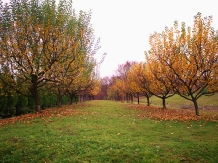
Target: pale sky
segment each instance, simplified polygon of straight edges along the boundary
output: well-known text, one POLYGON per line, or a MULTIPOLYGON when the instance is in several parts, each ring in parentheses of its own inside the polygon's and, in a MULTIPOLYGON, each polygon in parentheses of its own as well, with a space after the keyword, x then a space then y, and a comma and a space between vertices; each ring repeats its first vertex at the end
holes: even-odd
POLYGON ((101 43, 100 41, 101 48, 96 56, 98 59, 105 51, 107 54, 100 68, 100 73, 101 77, 113 75, 119 64, 123 64, 127 61, 145 61, 144 51, 149 50, 149 37, 154 31, 161 32, 165 29, 165 26, 172 27, 176 19, 179 23, 184 22, 189 26, 193 26, 193 18, 198 12, 202 13, 203 17, 212 15, 214 20, 213 27, 218 30, 218 0, 73 0, 73 5, 77 12, 79 10, 87 11, 92 10, 92 25, 95 31, 95 36, 101 38, 101 43))
POLYGON ((145 61, 144 51, 149 50, 149 36, 155 32, 162 32, 165 28, 165 26, 172 27, 175 20, 180 21, 178 23, 185 22, 187 26, 193 26, 193 18, 198 12, 202 13, 203 17, 213 15, 213 26, 217 31, 218 27, 218 0, 73 0, 73 8, 77 11, 81 10, 86 11, 90 11, 91 9, 92 15, 91 24, 95 31, 96 38, 100 37, 101 41, 100 43, 101 47, 95 57, 99 62, 103 53, 107 53, 105 59, 100 68, 100 75, 101 77, 113 75, 119 64, 123 64, 127 61, 145 61))

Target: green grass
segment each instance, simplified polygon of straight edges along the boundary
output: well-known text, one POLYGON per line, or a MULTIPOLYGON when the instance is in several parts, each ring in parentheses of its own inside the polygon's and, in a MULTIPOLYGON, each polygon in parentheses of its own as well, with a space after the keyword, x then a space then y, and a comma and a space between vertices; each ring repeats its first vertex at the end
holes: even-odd
POLYGON ((0 162, 51 162, 53 163, 68 162, 156 162, 218 162, 218 138, 217 134, 218 128, 218 123, 215 121, 202 122, 204 121, 179 122, 173 121, 161 121, 144 118, 139 118, 140 110, 128 109, 127 104, 123 103, 108 101, 92 101, 86 103, 83 108, 72 108, 81 114, 70 115, 72 116, 48 117, 37 118, 27 121, 20 121, 13 124, 9 124, 0 126, 0 162))

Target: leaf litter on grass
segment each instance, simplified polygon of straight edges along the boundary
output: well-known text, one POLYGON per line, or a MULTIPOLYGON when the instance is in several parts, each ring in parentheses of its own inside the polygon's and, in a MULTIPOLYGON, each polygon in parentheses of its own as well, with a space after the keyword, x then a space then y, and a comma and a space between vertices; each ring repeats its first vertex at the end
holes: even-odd
POLYGON ((78 105, 69 105, 63 106, 59 108, 51 108, 43 110, 42 111, 41 113, 31 113, 19 116, 9 118, 0 120, 0 125, 5 125, 9 123, 14 123, 18 122, 27 123, 31 120, 35 118, 41 118, 46 121, 48 121, 47 118, 50 118, 64 116, 70 116, 80 114, 84 114, 83 110, 80 109, 86 106, 85 104, 80 104, 78 105))
POLYGON ((212 115, 201 115, 199 116, 195 115, 195 114, 194 110, 188 109, 174 109, 170 108, 164 109, 159 107, 149 106, 139 105, 131 104, 133 105, 128 105, 128 108, 131 109, 139 110, 140 112, 140 114, 138 114, 138 117, 143 118, 148 118, 160 120, 182 121, 186 122, 187 121, 196 121, 200 120, 207 121, 218 121, 218 113, 213 112, 215 113, 212 115))

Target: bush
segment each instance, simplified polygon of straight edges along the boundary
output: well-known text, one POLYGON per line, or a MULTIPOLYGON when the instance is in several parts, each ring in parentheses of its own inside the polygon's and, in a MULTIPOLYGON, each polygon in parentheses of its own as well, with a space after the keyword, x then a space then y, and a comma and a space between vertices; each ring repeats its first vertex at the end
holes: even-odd
POLYGON ((44 94, 40 94, 40 99, 41 109, 45 109, 45 108, 49 107, 50 101, 49 97, 48 96, 44 94))
POLYGON ((31 112, 33 111, 29 108, 27 107, 23 107, 19 109, 19 110, 20 115, 26 114, 31 112))
POLYGON ((40 94, 40 98, 41 108, 43 109, 51 107, 56 106, 57 102, 57 98, 55 94, 50 93, 46 93, 44 94, 40 94))
POLYGON ((27 107, 28 103, 28 98, 22 95, 18 95, 18 100, 16 106, 16 107, 20 108, 25 107, 27 107))
POLYGON ((61 104, 65 105, 70 103, 70 99, 69 96, 64 95, 61 99, 61 104))
POLYGON ((18 99, 18 95, 16 93, 12 93, 10 94, 5 92, 4 91, 0 97, 0 116, 3 118, 8 118, 13 116, 16 115, 16 109, 15 107, 17 103, 18 99))
POLYGON ((34 110, 35 105, 34 102, 34 101, 32 97, 28 97, 28 105, 27 106, 30 110, 34 110))

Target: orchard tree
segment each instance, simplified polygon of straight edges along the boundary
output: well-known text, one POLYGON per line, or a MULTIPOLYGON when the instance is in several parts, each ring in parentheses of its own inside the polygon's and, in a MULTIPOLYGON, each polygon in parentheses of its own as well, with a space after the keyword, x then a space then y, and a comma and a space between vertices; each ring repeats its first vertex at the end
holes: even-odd
POLYGON ((56 73, 65 73, 71 65, 83 61, 86 56, 89 55, 89 48, 93 43, 93 36, 92 38, 93 31, 90 26, 90 13, 85 13, 81 11, 79 15, 74 14, 71 1, 67 1, 61 0, 57 6, 55 0, 47 0, 43 1, 33 0, 12 0, 9 5, 1 6, 0 11, 1 15, 0 20, 0 58, 1 66, 7 66, 16 80, 20 82, 15 85, 8 83, 14 89, 19 92, 20 85, 25 85, 25 87, 33 97, 35 104, 36 111, 40 113, 40 104, 38 90, 49 81, 50 82, 57 82, 62 79, 56 77, 56 73))
POLYGON ((140 88, 138 84, 139 83, 135 83, 137 82, 131 77, 133 76, 128 76, 128 84, 129 90, 133 96, 137 98, 138 105, 140 102, 140 98, 139 100, 140 97, 140 92, 141 94, 140 89, 140 88))
POLYGON ((142 93, 142 89, 140 84, 137 79, 138 78, 137 74, 138 76, 137 72, 136 74, 137 68, 139 64, 137 63, 133 65, 132 64, 131 68, 128 73, 127 78, 127 83, 130 91, 133 95, 133 96, 137 98, 138 105, 140 102, 140 94, 142 93))
MULTIPOLYGON (((167 66, 163 65, 157 60, 155 54, 154 56, 146 54, 147 66, 146 74, 147 72, 150 79, 152 82, 150 83, 148 91, 153 95, 161 99, 162 101, 163 108, 166 108, 166 99, 173 96, 176 92, 176 90, 175 92, 172 84, 171 85, 171 80, 172 82, 174 76, 167 66)), ((155 47, 158 48, 160 47, 155 47)))
POLYGON ((154 56, 162 66, 166 66, 170 74, 172 73, 171 83, 176 90, 178 94, 188 100, 192 101, 194 104, 196 115, 199 115, 199 110, 198 106, 197 101, 202 95, 209 94, 213 93, 218 91, 217 82, 218 84, 217 68, 218 70, 218 34, 212 26, 212 16, 203 18, 199 12, 194 18, 193 28, 188 27, 186 30, 185 22, 181 24, 181 28, 179 31, 178 23, 176 20, 173 28, 166 28, 161 34, 155 33, 150 36, 150 44, 151 48, 147 55, 154 56))
POLYGON ((113 75, 112 77, 108 77, 105 79, 104 77, 104 82, 106 83, 108 87, 107 88, 107 99, 113 100, 115 96, 115 93, 113 88, 116 81, 116 79, 117 77, 113 75))
POLYGON ((112 76, 110 82, 110 83, 108 87, 108 95, 109 99, 113 99, 117 101, 118 99, 118 101, 122 101, 125 94, 124 92, 125 88, 125 85, 123 80, 118 76, 112 76))
POLYGON ((124 80, 119 77, 116 79, 116 81, 114 87, 116 94, 116 99, 120 101, 123 101, 124 99, 125 94, 126 90, 127 84, 124 80))
POLYGON ((96 78, 92 79, 92 82, 90 88, 90 94, 93 98, 91 99, 95 99, 94 98, 101 90, 101 81, 98 79, 94 79, 96 78))
POLYGON ((57 95, 58 99, 58 106, 62 105, 61 104, 61 100, 63 96, 68 95, 70 99, 70 104, 72 104, 74 98, 75 99, 79 97, 77 96, 89 86, 86 85, 90 85, 91 78, 91 74, 93 74, 96 63, 93 57, 93 55, 90 59, 90 55, 88 56, 81 56, 76 60, 80 60, 77 62, 73 62, 69 65, 64 66, 61 70, 59 67, 60 65, 64 65, 64 63, 56 66, 54 66, 53 70, 54 72, 52 73, 54 79, 59 79, 55 82, 47 82, 46 87, 50 90, 55 94, 57 95))
POLYGON ((147 69, 145 65, 147 64, 141 62, 132 66, 130 71, 129 72, 128 76, 128 80, 134 83, 131 87, 133 86, 133 88, 135 91, 136 92, 140 92, 146 97, 147 101, 147 106, 150 106, 150 98, 153 94, 151 93, 150 88, 151 84, 150 83, 150 79, 146 71, 147 69))
POLYGON ((117 77, 118 76, 121 81, 122 79, 123 84, 122 82, 122 87, 120 82, 122 81, 119 82, 119 83, 120 86, 117 86, 123 89, 121 90, 124 95, 125 95, 127 101, 127 103, 130 98, 133 102, 133 95, 129 87, 128 80, 127 82, 128 73, 130 70, 132 66, 136 64, 136 62, 130 62, 128 61, 124 64, 118 65, 117 73, 117 77))

